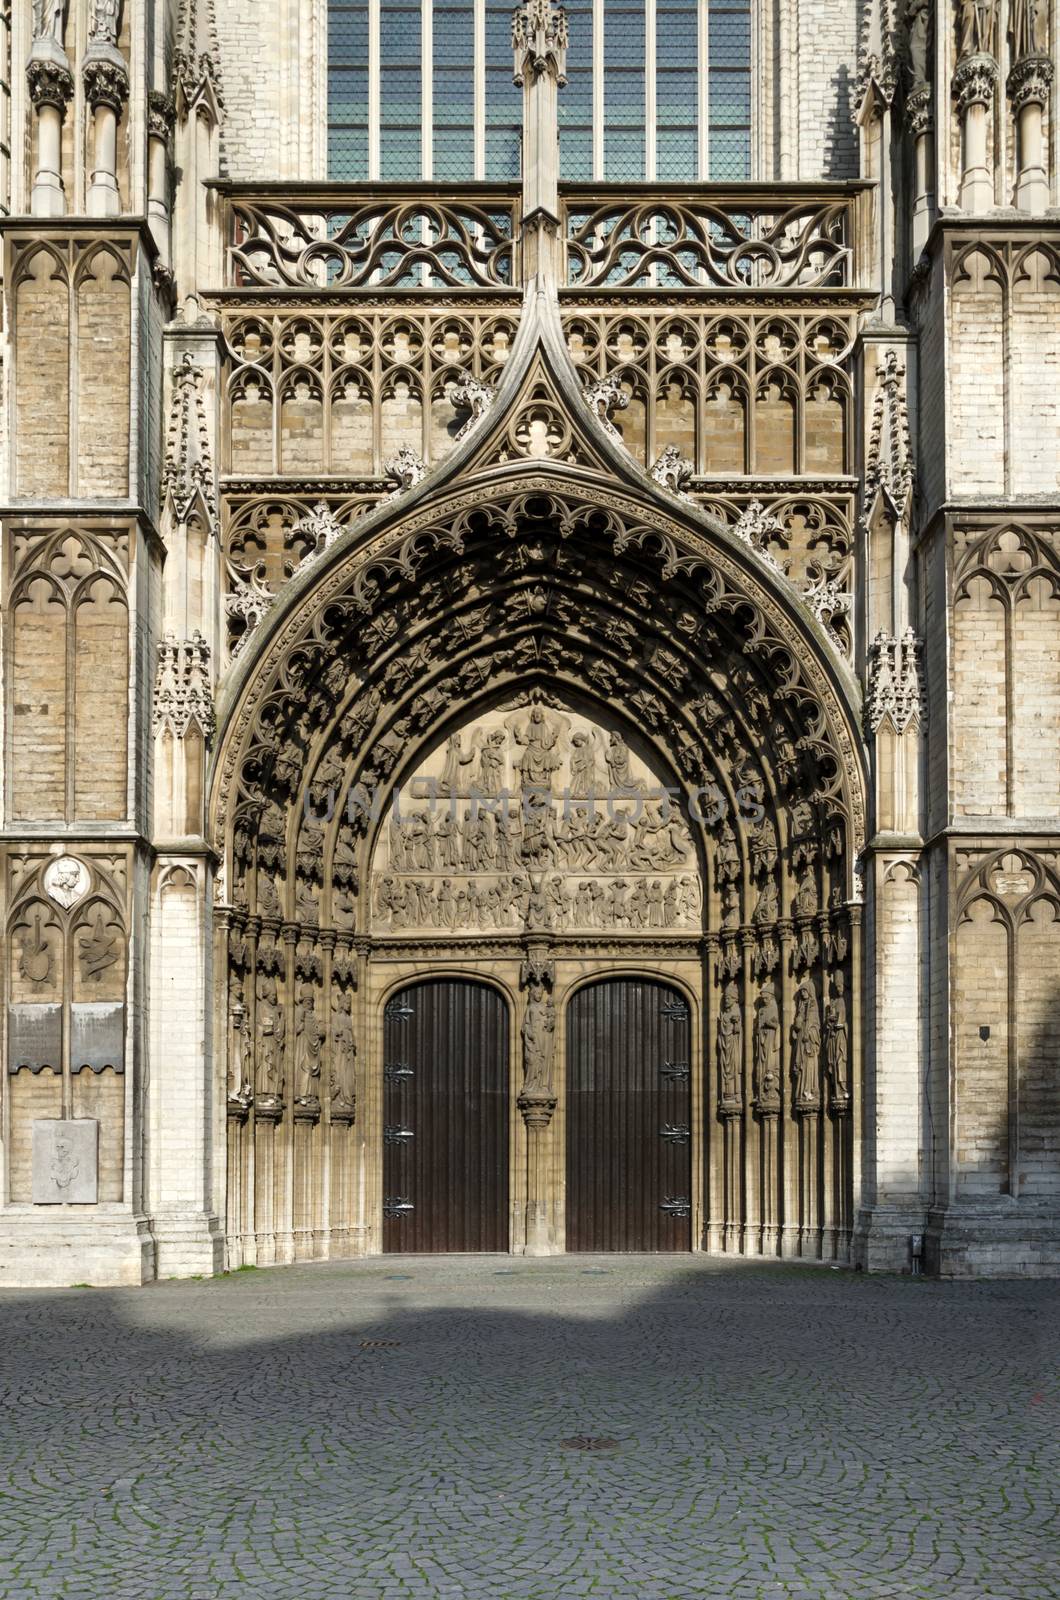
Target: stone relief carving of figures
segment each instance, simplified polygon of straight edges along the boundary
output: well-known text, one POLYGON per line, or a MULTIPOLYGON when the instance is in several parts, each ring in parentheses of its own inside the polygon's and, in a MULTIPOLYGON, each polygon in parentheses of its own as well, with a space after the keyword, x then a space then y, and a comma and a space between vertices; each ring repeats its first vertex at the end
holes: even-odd
POLYGON ((800 915, 813 915, 818 909, 818 896, 815 876, 812 868, 808 868, 802 875, 800 879, 795 902, 796 913, 800 915))
POLYGON ((493 730, 486 738, 479 752, 477 788, 484 797, 497 797, 503 789, 507 740, 503 730, 493 730))
POLYGON ((721 824, 718 834, 717 865, 718 882, 729 883, 737 881, 740 875, 740 856, 734 832, 728 821, 724 820, 721 824))
POLYGON ((821 1024, 817 995, 812 983, 807 979, 800 984, 795 997, 795 1020, 793 1028, 793 1067, 796 1107, 814 1108, 819 1105, 820 1095, 821 1024))
POLYGON ((932 0, 908 0, 905 13, 910 75, 914 88, 927 84, 931 77, 930 54, 932 0))
POLYGON ((776 865, 778 853, 776 829, 772 821, 764 817, 757 826, 752 835, 750 848, 752 875, 758 877, 773 871, 776 865))
POLYGON ((295 1039, 295 1079, 296 1101, 301 1104, 310 1104, 317 1101, 322 1062, 322 1054, 325 1031, 316 1009, 316 995, 312 985, 303 985, 299 991, 294 1013, 295 1039))
POLYGON ((283 1050, 286 1033, 286 1023, 282 1009, 278 1002, 275 980, 271 976, 263 975, 258 978, 256 1002, 256 1029, 257 1037, 256 1060, 257 1095, 273 1101, 279 1100, 284 1092, 283 1050))
POLYGON ((66 0, 33 0, 33 20, 32 35, 33 41, 46 40, 53 42, 61 48, 64 42, 64 29, 66 6, 66 0))
POLYGON ((561 730, 539 705, 530 709, 528 720, 523 725, 513 721, 512 734, 521 751, 514 763, 523 790, 530 788, 551 789, 553 776, 562 764, 561 730))
POLYGON ((833 1101, 839 1103, 849 1100, 849 1031, 844 973, 840 971, 833 976, 835 993, 826 1007, 824 1021, 825 1051, 826 1064, 833 1101))
POLYGON ((470 765, 476 758, 481 740, 481 732, 477 728, 472 735, 472 749, 465 754, 463 750, 461 737, 459 733, 451 735, 447 741, 445 759, 439 787, 442 794, 449 796, 458 794, 461 789, 461 769, 470 765))
POLYGON ((598 753, 599 735, 595 729, 574 732, 571 738, 570 761, 570 787, 574 796, 592 798, 605 791, 598 764, 598 753))
POLYGON ((779 914, 778 892, 775 880, 767 877, 762 883, 757 902, 752 917, 752 923, 759 924, 774 921, 778 918, 779 914))
POLYGON ((542 983, 532 981, 521 1029, 524 1071, 523 1092, 550 1093, 552 1088, 552 1065, 556 1015, 554 1001, 542 983))
POLYGON ((604 757, 613 791, 634 790, 639 787, 633 775, 631 763, 631 753, 621 734, 615 731, 610 734, 607 750, 604 757))
POLYGON ((774 982, 770 979, 765 982, 756 1003, 753 1039, 754 1094, 756 1103, 761 1110, 779 1109, 780 1071, 780 1035, 781 1023, 774 982))
POLYGON ((725 988, 724 1001, 718 1017, 717 1050, 719 1074, 720 1100, 723 1107, 737 1107, 741 1104, 740 1085, 742 1058, 743 1025, 738 986, 731 981, 725 988))
POLYGON ((330 1087, 333 1110, 350 1111, 356 1104, 355 1079, 357 1049, 354 1041, 350 992, 340 989, 334 996, 332 1002, 330 1087))
POLYGON ((1031 56, 1047 56, 1049 52, 1049 21, 1047 0, 1011 0, 1009 16, 1012 39, 1013 60, 1018 61, 1031 56))
POLYGON ((959 26, 959 57, 977 54, 990 55, 995 54, 996 0, 959 0, 960 5, 959 26))

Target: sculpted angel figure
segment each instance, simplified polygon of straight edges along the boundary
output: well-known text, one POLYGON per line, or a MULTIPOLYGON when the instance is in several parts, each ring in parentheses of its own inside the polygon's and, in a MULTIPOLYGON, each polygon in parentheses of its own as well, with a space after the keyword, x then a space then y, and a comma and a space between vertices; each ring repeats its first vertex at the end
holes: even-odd
POLYGON ((503 788, 505 756, 507 739, 504 730, 494 729, 487 737, 479 752, 479 761, 477 786, 478 792, 487 797, 499 796, 503 788))
POLYGON ((571 736, 570 766, 571 792, 578 797, 595 798, 602 788, 597 761, 597 748, 600 735, 593 729, 588 732, 578 731, 571 736))
POLYGON ((993 55, 996 20, 996 0, 960 0, 960 36, 959 53, 961 57, 978 54, 993 55))
POLYGON ((461 736, 458 732, 447 739, 445 757, 439 787, 442 795, 451 796, 460 793, 461 783, 461 768, 466 767, 475 759, 481 745, 483 736, 480 728, 473 731, 471 749, 466 755, 463 751, 461 736))

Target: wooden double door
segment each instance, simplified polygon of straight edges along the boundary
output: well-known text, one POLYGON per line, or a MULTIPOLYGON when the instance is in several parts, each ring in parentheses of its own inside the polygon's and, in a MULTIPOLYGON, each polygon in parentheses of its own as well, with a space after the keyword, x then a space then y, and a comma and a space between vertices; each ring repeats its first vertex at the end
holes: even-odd
MULTIPOLYGON (((510 1247, 509 1195, 510 1043, 508 1005, 496 988, 470 980, 445 978, 410 984, 387 1003, 384 1022, 383 1165, 383 1248, 399 1252, 507 1252, 510 1247)), ((601 980, 577 991, 566 1008, 566 1250, 573 1252, 685 1252, 691 1248, 691 1104, 690 1021, 687 1003, 673 987, 644 977, 601 980)))

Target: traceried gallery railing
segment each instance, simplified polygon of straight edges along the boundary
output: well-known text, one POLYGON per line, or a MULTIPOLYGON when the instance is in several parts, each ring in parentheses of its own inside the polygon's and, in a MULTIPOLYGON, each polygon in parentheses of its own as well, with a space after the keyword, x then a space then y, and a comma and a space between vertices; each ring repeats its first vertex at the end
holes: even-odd
MULTIPOLYGON (((657 186, 622 187, 620 194, 599 186, 568 185, 561 188, 561 282, 570 287, 753 290, 854 287, 861 210, 869 190, 862 184, 816 186, 699 187, 676 196, 657 186)), ((228 283, 237 288, 280 286, 310 289, 510 288, 521 281, 519 254, 519 192, 516 185, 466 186, 449 194, 437 186, 339 185, 276 189, 221 184, 227 206, 228 283)))

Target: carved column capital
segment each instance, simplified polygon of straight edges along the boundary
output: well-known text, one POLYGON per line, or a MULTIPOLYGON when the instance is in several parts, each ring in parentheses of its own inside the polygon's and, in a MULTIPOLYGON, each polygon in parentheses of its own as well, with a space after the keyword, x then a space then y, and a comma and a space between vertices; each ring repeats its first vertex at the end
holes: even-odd
POLYGON ((119 118, 128 99, 129 89, 128 72, 123 62, 109 54, 87 55, 82 71, 86 99, 91 107, 109 106, 119 118))
POLYGON ((171 96, 153 89, 148 96, 148 136, 168 144, 175 122, 175 105, 171 96))
POLYGON ((952 91, 959 112, 963 113, 975 103, 989 106, 992 102, 999 75, 998 65, 992 56, 979 54, 966 57, 957 64, 952 83, 952 91))
POLYGON ((1044 107, 1048 104, 1050 88, 1054 78, 1054 66, 1052 60, 1045 56, 1031 56, 1017 62, 1010 71, 1007 82, 1008 93, 1015 111, 1020 111, 1024 106, 1032 104, 1044 107))
POLYGON ((906 100, 906 115, 910 129, 915 137, 931 132, 933 127, 933 106, 931 85, 925 83, 912 90, 906 100))
POLYGON ((523 1089, 518 1096, 517 1103, 527 1128, 531 1130, 545 1129, 549 1126, 557 1104, 557 1095, 549 1090, 523 1089))
POLYGON ((38 110, 46 106, 53 107, 64 117, 66 108, 74 94, 74 77, 68 66, 54 59, 31 57, 26 69, 29 94, 33 106, 38 110))

